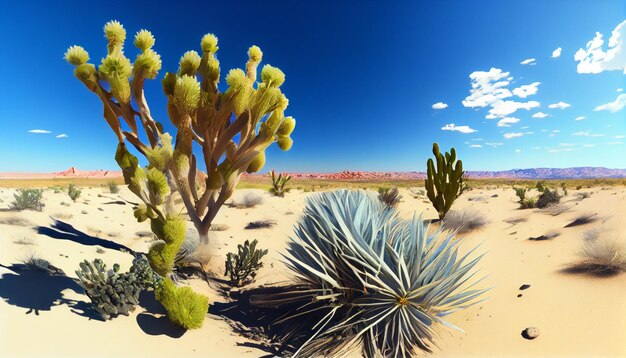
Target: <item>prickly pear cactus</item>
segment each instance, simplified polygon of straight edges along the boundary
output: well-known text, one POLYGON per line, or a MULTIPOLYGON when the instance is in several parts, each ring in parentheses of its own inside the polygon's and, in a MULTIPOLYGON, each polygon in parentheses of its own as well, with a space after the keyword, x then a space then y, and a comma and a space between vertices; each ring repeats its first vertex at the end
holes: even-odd
POLYGON ((464 173, 461 160, 456 161, 456 152, 454 148, 444 154, 440 153, 438 144, 433 142, 433 153, 437 162, 436 167, 432 157, 427 160, 427 176, 425 180, 425 186, 427 195, 433 206, 437 211, 440 220, 444 218, 461 191, 462 185, 462 177, 464 173))
POLYGON ((99 259, 95 259, 92 263, 86 260, 80 264, 80 270, 76 270, 81 285, 90 299, 95 310, 106 320, 118 315, 127 315, 134 310, 134 306, 138 304, 139 296, 142 291, 153 287, 155 282, 161 279, 150 268, 147 258, 143 255, 133 260, 133 264, 129 272, 125 273, 119 273, 119 265, 115 264, 112 270, 107 270, 107 266, 99 259))

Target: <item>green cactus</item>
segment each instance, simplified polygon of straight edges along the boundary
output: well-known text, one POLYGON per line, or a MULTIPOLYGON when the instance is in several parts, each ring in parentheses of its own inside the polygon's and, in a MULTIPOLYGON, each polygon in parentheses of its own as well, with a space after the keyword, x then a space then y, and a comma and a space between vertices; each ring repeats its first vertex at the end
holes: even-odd
POLYGON ((145 256, 139 256, 133 260, 132 266, 129 272, 125 273, 119 273, 119 265, 115 264, 112 270, 107 270, 107 266, 100 259, 96 259, 92 262, 85 260, 80 265, 80 270, 76 270, 80 285, 84 288, 85 292, 90 299, 95 310, 106 320, 119 314, 128 315, 138 303, 139 296, 142 291, 153 287, 160 279, 151 269, 145 256))
POLYGON ((271 193, 275 196, 284 197, 284 194, 289 191, 289 188, 285 188, 286 184, 290 181, 292 177, 285 173, 280 173, 277 177, 274 170, 268 173, 272 182, 272 186, 269 191, 271 193))
POLYGON ((255 276, 255 271, 262 266, 261 258, 267 254, 268 250, 256 249, 257 241, 256 239, 250 243, 247 239, 243 245, 238 245, 238 254, 228 253, 225 264, 225 275, 229 275, 231 284, 235 286, 241 286, 247 282, 255 276))
POLYGON ((464 173, 461 160, 456 160, 456 152, 454 148, 451 148, 450 153, 440 154, 438 143, 433 143, 433 153, 437 162, 436 168, 432 157, 427 160, 427 176, 425 180, 425 188, 429 199, 438 213, 439 219, 442 220, 451 207, 454 201, 458 196, 461 191, 462 177, 464 173))
POLYGON ((171 321, 180 326, 186 329, 193 329, 200 328, 207 313, 209 305, 208 298, 203 295, 195 293, 191 288, 186 286, 180 287, 176 286, 170 278, 166 278, 155 288, 155 297, 165 308, 171 321))

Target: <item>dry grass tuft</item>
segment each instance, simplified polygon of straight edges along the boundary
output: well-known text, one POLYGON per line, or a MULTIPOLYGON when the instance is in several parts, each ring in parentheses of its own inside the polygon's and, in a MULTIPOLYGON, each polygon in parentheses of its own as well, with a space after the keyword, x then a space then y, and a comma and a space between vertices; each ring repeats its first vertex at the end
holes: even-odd
POLYGON ((511 218, 505 219, 504 222, 509 224, 513 226, 519 223, 527 222, 529 218, 525 217, 513 217, 511 218))
POLYGON ((238 208, 252 208, 258 205, 262 205, 264 201, 264 197, 260 194, 253 192, 247 192, 240 196, 237 200, 233 199, 231 206, 238 208))
POLYGON ((467 208, 462 210, 452 210, 447 213, 443 221, 443 226, 448 229, 454 230, 460 233, 466 233, 480 228, 487 224, 488 222, 487 218, 480 212, 472 208, 467 208))
POLYGON ((216 223, 211 225, 210 231, 225 231, 229 229, 229 226, 225 224, 220 224, 216 223))
POLYGON ((270 228, 276 224, 276 222, 272 220, 259 220, 261 221, 256 221, 248 223, 245 228, 246 229, 248 230, 255 229, 270 228))
POLYGON ((32 239, 27 238, 24 238, 17 240, 12 243, 14 243, 20 245, 35 245, 32 239))
POLYGON ((608 277, 616 275, 626 271, 626 242, 615 237, 596 240, 583 240, 582 249, 580 253, 580 260, 570 265, 563 270, 567 273, 582 274, 597 277, 608 277))
POLYGON ((32 226, 34 225, 28 220, 15 216, 11 216, 9 217, 4 217, 0 218, 0 224, 4 225, 19 226, 25 227, 32 226))
POLYGON ((571 210, 571 207, 563 204, 552 204, 538 211, 548 214, 552 216, 557 216, 563 213, 567 212, 571 210))

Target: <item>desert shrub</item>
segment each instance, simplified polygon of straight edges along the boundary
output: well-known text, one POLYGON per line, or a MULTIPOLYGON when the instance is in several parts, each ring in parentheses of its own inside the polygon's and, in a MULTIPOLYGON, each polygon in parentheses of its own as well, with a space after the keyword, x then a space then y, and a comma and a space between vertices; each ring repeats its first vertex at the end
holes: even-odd
POLYGON ((568 191, 567 184, 565 182, 561 182, 560 185, 563 192, 563 196, 568 196, 568 191))
POLYGON ((80 197, 81 193, 81 190, 77 188, 74 184, 69 184, 68 189, 68 195, 73 202, 77 202, 75 201, 80 197))
POLYGON ((402 196, 400 195, 397 187, 389 188, 381 187, 378 191, 378 197, 381 202, 388 206, 392 207, 396 207, 401 200, 402 196))
POLYGON ((43 194, 43 190, 39 189, 18 189, 14 196, 14 200, 11 204, 10 208, 14 210, 22 211, 23 210, 34 210, 41 211, 45 205, 42 201, 43 194))
POLYGON ((108 187, 110 193, 115 194, 119 193, 120 190, 118 185, 114 182, 109 182, 107 183, 108 187))
POLYGON ((544 192, 544 191, 546 188, 545 184, 546 184, 545 180, 540 180, 542 181, 537 181, 535 188, 540 192, 544 192))
POLYGON ((295 281, 289 291, 255 298, 254 304, 274 307, 288 301, 297 307, 281 321, 288 322, 295 327, 293 331, 303 335, 306 342, 295 353, 304 356, 340 356, 360 345, 364 356, 409 356, 419 348, 428 350, 439 324, 444 324, 442 317, 472 304, 485 290, 462 290, 468 283, 469 275, 479 258, 468 259, 471 252, 457 259, 458 240, 439 231, 430 234, 420 217, 403 221, 395 209, 383 205, 373 194, 362 191, 339 190, 314 195, 308 199, 302 216, 295 229, 295 236, 289 244, 286 264, 294 273, 295 281))
POLYGON ((233 205, 237 208, 252 208, 258 205, 263 204, 264 200, 263 195, 253 192, 246 192, 237 200, 233 200, 233 205))
POLYGON ((519 198, 519 202, 522 203, 526 197, 526 188, 517 188, 513 187, 513 190, 515 190, 515 195, 519 198))
POLYGON ((256 248, 257 241, 256 239, 251 242, 246 240, 243 245, 239 244, 237 253, 228 253, 225 262, 225 273, 230 279, 230 283, 235 286, 241 286, 253 280, 256 275, 256 271, 262 266, 261 258, 268 253, 267 249, 264 250, 256 248))
POLYGON ((587 192, 579 192, 581 193, 577 193, 577 197, 581 200, 586 199, 591 197, 591 193, 587 192))
POLYGON ((522 209, 526 209, 535 208, 536 206, 537 198, 533 197, 529 197, 531 198, 526 198, 521 202, 520 203, 520 208, 522 209))
POLYGON ((550 205, 558 204, 560 201, 560 197, 557 192, 556 190, 551 190, 547 188, 545 188, 541 194, 539 196, 536 203, 536 207, 541 208, 545 208, 550 205))
POLYGON ((414 188, 410 188, 409 191, 412 197, 413 196, 415 198, 419 198, 424 196, 425 195, 425 191, 422 189, 414 188))
POLYGON ((487 218, 479 211, 470 207, 462 210, 450 210, 443 221, 444 228, 456 231, 456 232, 463 233, 475 230, 480 228, 487 224, 488 222, 487 218))
POLYGON ((163 305, 167 312, 169 319, 174 323, 186 329, 193 329, 200 328, 207 313, 209 305, 208 298, 205 296, 194 292, 189 286, 177 287, 171 279, 166 278, 155 288, 155 298, 163 305))
POLYGON ((272 182, 272 186, 269 191, 271 193, 275 196, 284 197, 284 194, 289 191, 289 188, 284 188, 291 178, 292 177, 284 173, 280 173, 277 177, 273 169, 269 174, 272 182))
POLYGON ((49 272, 53 266, 51 265, 49 261, 40 257, 35 253, 29 253, 23 260, 22 258, 22 263, 29 269, 38 271, 49 272))
POLYGON ((450 209, 455 199, 460 195, 461 189, 461 178, 464 174, 461 160, 456 161, 456 152, 454 148, 451 148, 450 153, 440 153, 438 144, 433 142, 433 153, 437 163, 436 167, 431 157, 427 162, 427 176, 425 180, 425 187, 428 198, 437 212, 440 220, 442 220, 450 209))
POLYGON ((582 249, 579 254, 580 258, 579 260, 569 265, 566 269, 567 272, 603 277, 616 275, 622 272, 626 271, 626 242, 615 237, 612 238, 608 237, 591 240, 583 240, 582 245, 582 249))
POLYGON ((84 288, 86 294, 90 299, 95 310, 101 315, 103 319, 107 320, 120 314, 127 315, 132 311, 139 302, 139 296, 142 291, 153 287, 155 280, 158 282, 159 278, 150 267, 147 259, 143 255, 134 259, 129 272, 125 273, 119 273, 120 266, 116 263, 111 270, 107 270, 107 266, 100 259, 96 259, 92 262, 85 260, 80 265, 80 270, 76 270, 80 285, 84 288))

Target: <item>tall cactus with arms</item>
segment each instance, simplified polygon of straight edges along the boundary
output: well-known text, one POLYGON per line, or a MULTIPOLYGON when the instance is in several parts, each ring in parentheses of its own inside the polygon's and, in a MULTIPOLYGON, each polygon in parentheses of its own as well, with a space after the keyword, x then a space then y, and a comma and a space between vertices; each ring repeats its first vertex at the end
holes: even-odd
POLYGON ((427 176, 425 180, 425 186, 427 193, 429 199, 438 213, 439 219, 443 219, 451 207, 461 190, 463 172, 462 161, 456 159, 456 152, 454 148, 444 154, 440 153, 438 144, 433 142, 433 153, 437 162, 436 168, 432 157, 427 160, 427 176))
POLYGON ((216 36, 207 33, 201 40, 202 55, 192 50, 182 55, 177 73, 166 73, 162 81, 163 89, 167 98, 167 111, 171 122, 176 127, 175 146, 171 144, 172 137, 164 132, 162 124, 153 119, 144 94, 144 80, 156 78, 161 66, 161 58, 152 48, 156 40, 148 30, 141 30, 135 35, 134 45, 140 50, 133 64, 124 54, 126 31, 118 21, 111 21, 103 28, 108 42, 106 55, 98 67, 90 63, 88 53, 80 46, 70 46, 65 55, 66 60, 75 66, 74 75, 98 96, 104 105, 104 117, 118 139, 116 159, 123 171, 126 184, 146 204, 139 215, 150 219, 165 218, 158 207, 169 190, 157 193, 152 190, 160 186, 149 184, 155 180, 179 191, 187 211, 203 242, 208 242, 208 233, 212 222, 220 208, 232 194, 243 172, 258 172, 265 164, 265 149, 275 142, 283 150, 289 150, 293 142, 290 136, 295 126, 295 119, 283 116, 289 102, 280 89, 285 79, 284 72, 268 64, 262 68, 260 82, 257 82, 257 68, 262 58, 262 51, 256 46, 249 47, 245 69, 233 69, 226 75, 227 91, 219 92, 220 66, 215 54, 218 49, 216 36), (197 159, 192 150, 194 141, 201 147, 206 170, 205 189, 200 193, 196 187, 197 159), (138 166, 138 160, 127 150, 128 142, 149 161, 147 170, 138 166), (147 142, 139 136, 143 129, 147 142), (122 129, 122 123, 126 124, 127 130, 122 129))

